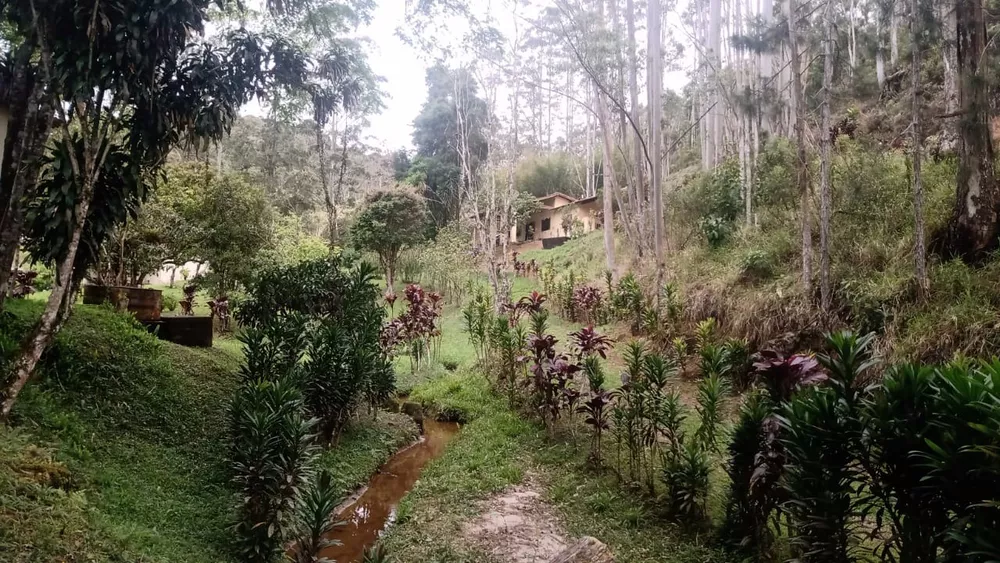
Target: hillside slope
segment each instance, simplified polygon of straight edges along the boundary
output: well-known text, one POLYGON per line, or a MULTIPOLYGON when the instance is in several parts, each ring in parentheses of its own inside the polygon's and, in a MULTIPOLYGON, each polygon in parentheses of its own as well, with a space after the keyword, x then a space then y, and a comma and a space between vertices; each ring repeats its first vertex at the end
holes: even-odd
MULTIPOLYGON (((223 338, 211 349, 186 348, 157 340, 129 317, 102 307, 78 306, 18 402, 10 426, 0 425, 0 562, 99 561, 144 561, 189 563, 231 561, 230 530, 235 499, 226 462, 228 447, 227 407, 238 381, 242 350, 237 340, 223 338)), ((383 414, 375 421, 362 416, 344 432, 338 445, 324 454, 321 463, 334 472, 335 480, 345 493, 362 484, 395 450, 414 439, 417 427, 407 416, 383 414)), ((41 310, 40 302, 12 301, 0 320, 0 350, 9 351, 41 310)))

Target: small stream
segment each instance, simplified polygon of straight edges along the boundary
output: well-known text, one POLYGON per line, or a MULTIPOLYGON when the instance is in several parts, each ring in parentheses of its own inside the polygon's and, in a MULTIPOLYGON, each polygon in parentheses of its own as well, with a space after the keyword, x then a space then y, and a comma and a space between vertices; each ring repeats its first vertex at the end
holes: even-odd
POLYGON ((384 531, 395 521, 398 504, 405 494, 411 490, 426 464, 442 454, 447 444, 460 428, 456 423, 438 422, 428 418, 423 421, 424 433, 418 442, 396 453, 371 480, 360 496, 349 503, 340 511, 337 519, 345 523, 333 531, 328 538, 339 541, 342 545, 332 546, 322 551, 321 556, 334 560, 338 563, 357 563, 363 560, 364 550, 375 543, 384 531))

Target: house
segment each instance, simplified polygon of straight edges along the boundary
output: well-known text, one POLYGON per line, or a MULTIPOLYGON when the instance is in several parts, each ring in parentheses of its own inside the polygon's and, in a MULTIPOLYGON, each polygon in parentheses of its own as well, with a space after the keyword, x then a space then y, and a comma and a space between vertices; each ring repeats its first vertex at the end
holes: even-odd
POLYGON ((557 192, 537 199, 538 209, 524 221, 512 227, 509 236, 509 242, 543 248, 551 248, 560 245, 573 236, 587 233, 602 228, 602 206, 596 195, 578 200, 563 193, 557 192))

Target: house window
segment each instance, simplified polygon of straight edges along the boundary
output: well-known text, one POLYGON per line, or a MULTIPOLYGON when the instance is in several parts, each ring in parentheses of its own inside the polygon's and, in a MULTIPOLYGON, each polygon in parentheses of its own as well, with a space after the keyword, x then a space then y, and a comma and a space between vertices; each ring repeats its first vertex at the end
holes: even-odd
POLYGON ((546 232, 544 231, 549 231, 551 227, 551 218, 543 218, 541 221, 541 231, 546 232))

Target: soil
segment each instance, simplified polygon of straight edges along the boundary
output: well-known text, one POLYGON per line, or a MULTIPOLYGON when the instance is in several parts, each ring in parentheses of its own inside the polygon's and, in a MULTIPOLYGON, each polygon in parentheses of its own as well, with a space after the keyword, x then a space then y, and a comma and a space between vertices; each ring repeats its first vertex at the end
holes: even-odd
POLYGON ((541 563, 550 561, 568 546, 569 540, 552 508, 542 500, 541 488, 529 473, 524 483, 513 487, 483 503, 481 515, 464 526, 463 535, 468 542, 498 560, 507 563, 541 563))

